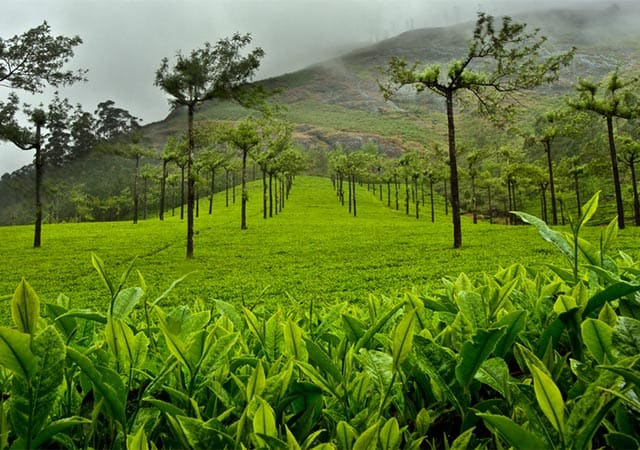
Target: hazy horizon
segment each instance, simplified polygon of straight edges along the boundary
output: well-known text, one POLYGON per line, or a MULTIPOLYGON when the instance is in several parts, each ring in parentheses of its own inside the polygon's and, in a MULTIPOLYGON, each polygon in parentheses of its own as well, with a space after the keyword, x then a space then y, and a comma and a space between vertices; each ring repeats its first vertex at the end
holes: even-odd
MULTIPOLYGON (((58 91, 73 104, 80 103, 86 111, 93 112, 99 102, 110 99, 147 123, 163 120, 169 112, 169 106, 161 90, 153 85, 154 75, 163 57, 171 58, 179 50, 186 52, 237 32, 252 34, 254 46, 262 47, 266 54, 256 79, 281 75, 339 55, 355 48, 383 40, 411 29, 448 25, 474 19, 478 10, 497 15, 511 15, 534 10, 554 9, 606 3, 574 0, 539 0, 535 4, 522 0, 453 0, 449 1, 391 0, 262 0, 223 0, 214 4, 193 0, 119 0, 115 1, 95 0, 5 0, 0 18, 0 37, 7 39, 47 21, 54 35, 79 35, 83 40, 68 67, 88 69, 88 81, 58 91)), ((18 150, 10 144, 0 142, 0 174, 13 171, 32 161, 33 153, 18 150)), ((33 96, 16 90, 23 102, 34 104, 46 103, 53 90, 33 96)), ((0 99, 5 99, 10 90, 2 87, 0 99)))

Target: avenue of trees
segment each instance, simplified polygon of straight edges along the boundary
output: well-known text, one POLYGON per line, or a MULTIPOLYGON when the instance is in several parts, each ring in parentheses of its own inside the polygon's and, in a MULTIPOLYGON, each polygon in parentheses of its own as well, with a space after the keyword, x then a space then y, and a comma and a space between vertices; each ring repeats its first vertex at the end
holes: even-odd
POLYGON ((466 54, 445 66, 412 64, 400 58, 391 59, 379 84, 383 97, 393 99, 403 87, 435 93, 444 100, 447 133, 443 140, 426 135, 423 143, 403 142, 401 155, 387 156, 383 145, 366 139, 360 148, 301 149, 294 144, 293 125, 282 118, 259 85, 249 83, 265 54, 259 47, 250 51, 251 36, 238 34, 184 54, 178 51, 173 62, 163 58, 154 82, 168 97, 171 107, 186 112, 185 128, 161 144, 149 142, 139 119, 110 100, 101 101, 92 113, 56 94, 46 105, 22 105, 18 92, 41 93, 46 86, 63 86, 85 80, 85 72, 64 70, 81 38, 53 36, 47 23, 0 43, 0 85, 10 94, 0 105, 0 138, 34 154, 34 164, 2 177, 0 193, 19 192, 2 211, 2 223, 23 223, 35 217, 34 247, 41 246, 42 221, 147 219, 151 212, 162 220, 170 213, 186 220, 186 257, 194 255, 194 219, 200 215, 201 203, 213 215, 215 192, 224 191, 224 206, 241 199, 240 229, 246 229, 247 181, 260 179, 262 215, 266 219, 282 211, 294 176, 309 167, 309 154, 322 152, 324 165, 313 170, 331 175, 338 199, 356 217, 362 188, 369 188, 387 206, 432 223, 442 212, 453 222, 453 247, 462 246, 461 215, 468 214, 474 224, 481 220, 514 224, 518 220, 508 212, 519 209, 534 210, 549 224, 564 224, 572 214, 580 213, 581 200, 601 189, 605 214, 617 213, 619 229, 625 226, 625 211, 633 211, 633 223, 640 225, 636 167, 640 154, 640 83, 638 78, 618 68, 600 80, 579 80, 569 98, 511 121, 514 111, 531 88, 556 81, 560 72, 572 59, 573 51, 550 53, 543 37, 506 17, 500 22, 480 12, 466 54), (233 122, 199 120, 197 107, 212 99, 232 100, 244 107, 245 117, 233 122), (481 115, 468 114, 459 105, 478 104, 481 115), (18 205, 31 195, 29 216, 18 205), (45 169, 56 182, 44 182, 45 169), (606 211, 606 205, 615 205, 615 211, 606 211))
POLYGON ((388 82, 380 85, 385 98, 391 98, 398 89, 407 85, 414 86, 417 92, 429 90, 445 99, 448 133, 448 151, 450 195, 453 225, 453 246, 458 249, 462 244, 458 172, 454 102, 457 96, 467 93, 476 98, 482 112, 494 114, 499 107, 507 108, 507 102, 517 92, 557 80, 561 69, 572 60, 573 50, 564 53, 545 56, 542 47, 547 38, 538 35, 537 30, 529 34, 525 24, 515 23, 508 17, 504 17, 500 26, 496 26, 493 16, 479 13, 467 54, 460 59, 451 62, 446 69, 437 64, 420 68, 417 63, 410 65, 402 58, 392 58, 387 69, 388 82))

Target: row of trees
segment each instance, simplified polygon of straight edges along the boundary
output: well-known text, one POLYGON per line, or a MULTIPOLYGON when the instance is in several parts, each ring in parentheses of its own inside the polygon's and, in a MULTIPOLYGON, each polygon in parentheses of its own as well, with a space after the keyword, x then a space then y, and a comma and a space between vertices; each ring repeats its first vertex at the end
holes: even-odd
MULTIPOLYGON (((496 26, 493 16, 479 13, 467 54, 449 64, 446 68, 436 65, 422 67, 417 63, 411 66, 403 58, 392 58, 386 70, 387 80, 379 85, 385 98, 390 99, 404 86, 414 86, 417 92, 427 90, 437 94, 445 99, 448 130, 448 154, 446 160, 449 170, 450 198, 454 235, 454 248, 462 245, 460 218, 461 212, 459 170, 454 100, 476 100, 481 113, 504 126, 517 100, 514 96, 521 91, 558 80, 560 69, 571 62, 575 49, 553 55, 544 45, 546 38, 538 35, 538 31, 528 32, 525 25, 512 22, 510 18, 504 16, 500 27, 496 26)), ((579 80, 576 94, 566 102, 566 110, 549 112, 539 119, 532 130, 514 130, 525 137, 525 147, 537 143, 543 144, 546 155, 546 172, 537 165, 511 161, 508 150, 496 152, 496 146, 489 150, 481 148, 468 152, 466 160, 471 192, 471 208, 476 222, 477 210, 476 181, 480 173, 480 164, 493 154, 502 153, 506 158, 507 165, 501 170, 507 190, 509 210, 516 209, 516 185, 519 179, 528 179, 540 189, 542 215, 547 220, 548 210, 545 192, 550 191, 551 223, 558 224, 558 206, 553 168, 552 143, 559 137, 593 132, 590 128, 584 127, 585 120, 577 121, 574 116, 585 113, 605 119, 607 141, 619 229, 625 227, 625 210, 622 193, 622 182, 618 165, 621 160, 630 168, 635 222, 640 225, 640 206, 638 199, 635 167, 638 157, 638 120, 640 116, 639 77, 622 78, 617 69, 600 82, 579 80), (618 154, 618 146, 623 146, 623 155, 618 154)), ((571 171, 574 177, 578 209, 580 204, 578 178, 580 170, 575 163, 571 171)), ((416 168, 413 177, 428 176, 429 169, 416 168)))

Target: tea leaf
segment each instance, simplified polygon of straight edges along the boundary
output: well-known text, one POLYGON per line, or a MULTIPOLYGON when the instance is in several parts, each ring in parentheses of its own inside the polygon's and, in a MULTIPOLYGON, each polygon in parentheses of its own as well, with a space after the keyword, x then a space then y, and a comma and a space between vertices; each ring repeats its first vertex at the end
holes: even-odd
POLYGON ((545 415, 553 427, 562 434, 564 434, 565 421, 564 408, 564 401, 559 389, 548 374, 544 371, 538 368, 537 365, 530 365, 530 369, 534 382, 534 390, 538 404, 545 415))
POLYGON ((392 417, 383 426, 380 431, 379 439, 380 441, 380 446, 382 450, 395 450, 400 448, 402 437, 398 423, 396 418, 392 417))
POLYGON ((563 234, 548 227, 548 225, 542 220, 532 215, 523 212, 515 211, 512 213, 521 218, 525 222, 529 223, 535 226, 543 239, 553 244, 567 257, 569 261, 573 263, 574 252, 570 243, 566 239, 563 234))
POLYGON ((636 292, 640 290, 640 284, 634 284, 623 281, 618 282, 608 286, 603 290, 599 292, 589 299, 584 311, 583 316, 585 317, 589 316, 594 312, 601 308, 604 304, 636 292))
POLYGON ((479 381, 491 387, 505 397, 507 396, 506 390, 509 377, 509 369, 506 362, 501 358, 497 357, 485 360, 474 376, 479 381))
POLYGON ((612 340, 613 330, 610 326, 599 320, 589 318, 582 322, 581 327, 583 342, 599 364, 603 364, 605 360, 605 354, 610 362, 615 362, 616 360, 612 353, 612 340))
POLYGON ((635 356, 640 354, 640 321, 639 321, 630 317, 623 316, 618 318, 618 322, 616 326, 613 330, 612 339, 612 345, 617 351, 620 357, 635 356))
POLYGON ((130 313, 138 303, 144 294, 143 290, 138 287, 132 287, 121 290, 118 294, 113 304, 113 309, 111 313, 114 319, 123 320, 127 318, 130 313))
POLYGON ((395 330, 392 348, 393 369, 397 370, 408 355, 412 348, 414 332, 414 325, 416 321, 416 315, 414 310, 412 310, 405 315, 403 319, 398 325, 395 330))
POLYGON ((31 337, 17 330, 4 327, 0 327, 0 364, 12 372, 25 379, 29 379, 32 373, 34 373, 36 365, 36 359, 31 350, 31 337))
MULTIPOLYGON (((125 406, 126 398, 120 398, 116 390, 103 379, 103 373, 95 367, 89 358, 71 347, 67 347, 67 355, 82 371, 91 381, 94 387, 104 398, 113 418, 119 422, 125 427, 126 423, 125 406)), ((115 382, 117 380, 111 380, 115 382)))
POLYGON ((351 425, 344 421, 339 421, 336 427, 336 438, 339 448, 342 449, 348 450, 352 449, 355 440, 357 436, 357 432, 351 425))
POLYGON ((258 397, 259 406, 253 418, 253 430, 255 434, 273 437, 277 437, 277 432, 275 414, 270 405, 263 399, 258 397))
POLYGON ((523 310, 517 310, 509 313, 500 318, 497 322, 494 323, 494 328, 504 328, 504 334, 495 346, 494 353, 497 355, 503 357, 511 350, 516 338, 525 327, 526 324, 527 312, 523 310))
POLYGON ((486 413, 476 413, 476 415, 484 420, 487 424, 496 429, 509 445, 516 449, 529 450, 527 449, 537 448, 541 449, 549 447, 548 443, 536 434, 522 427, 509 418, 504 416, 486 413))
POLYGON ((378 427, 378 422, 371 426, 362 433, 356 440, 352 448, 354 450, 368 450, 372 449, 376 447, 376 442, 378 427))
POLYGON ((492 352, 499 340, 504 334, 505 328, 494 329, 487 330, 479 329, 471 342, 466 342, 463 346, 460 353, 461 359, 457 365, 455 371, 456 377, 462 386, 466 387, 470 384, 479 368, 492 352))
POLYGON ((300 361, 306 362, 309 356, 303 339, 302 338, 302 331, 296 323, 289 318, 283 326, 285 347, 290 355, 297 360, 300 361))
POLYGON ((140 426, 138 430, 135 435, 127 435, 126 444, 126 450, 150 450, 151 448, 144 430, 144 427, 140 426))
POLYGON ((40 302, 37 295, 33 289, 23 277, 13 296, 11 306, 12 318, 17 328, 20 332, 32 335, 36 332, 38 321, 40 317, 40 302))

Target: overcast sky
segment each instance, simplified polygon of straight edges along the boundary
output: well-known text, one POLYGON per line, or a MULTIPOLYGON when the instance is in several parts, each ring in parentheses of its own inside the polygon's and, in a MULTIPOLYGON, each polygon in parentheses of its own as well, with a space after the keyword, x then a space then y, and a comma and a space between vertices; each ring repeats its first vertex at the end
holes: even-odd
MULTIPOLYGON (((109 99, 142 119, 145 124, 163 119, 169 111, 168 104, 160 89, 153 85, 155 73, 163 56, 172 57, 177 50, 190 51, 208 41, 212 43, 237 31, 252 34, 254 44, 263 48, 266 53, 258 79, 293 71, 342 53, 346 50, 390 37, 412 28, 447 25, 473 19, 479 10, 495 14, 510 14, 549 7, 573 6, 593 3, 589 0, 392 0, 78 0, 2 0, 0 15, 0 37, 7 39, 47 21, 55 35, 79 35, 83 40, 68 67, 88 69, 88 81, 60 91, 72 104, 81 103, 85 110, 93 112, 99 102, 109 99)), ((32 161, 32 152, 19 151, 7 144, 0 144, 0 174, 14 170, 32 161)), ((18 91, 23 101, 35 104, 48 101, 46 95, 30 96, 18 91)), ((8 89, 0 87, 0 99, 5 99, 8 89)))

